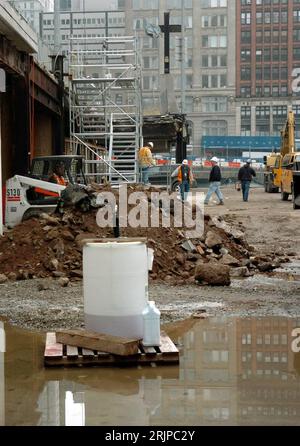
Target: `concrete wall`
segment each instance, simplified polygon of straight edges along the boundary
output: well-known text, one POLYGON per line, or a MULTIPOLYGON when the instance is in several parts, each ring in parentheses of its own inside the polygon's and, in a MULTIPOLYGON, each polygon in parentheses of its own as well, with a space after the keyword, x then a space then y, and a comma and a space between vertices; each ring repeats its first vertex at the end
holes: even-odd
POLYGON ((11 130, 13 127, 13 98, 11 89, 10 84, 11 84, 11 80, 8 76, 7 81, 8 84, 6 93, 1 93, 0 102, 1 100, 1 126, 2 148, 2 177, 3 183, 12 175, 13 169, 13 158, 12 154, 14 153, 14 142, 11 134, 11 130))

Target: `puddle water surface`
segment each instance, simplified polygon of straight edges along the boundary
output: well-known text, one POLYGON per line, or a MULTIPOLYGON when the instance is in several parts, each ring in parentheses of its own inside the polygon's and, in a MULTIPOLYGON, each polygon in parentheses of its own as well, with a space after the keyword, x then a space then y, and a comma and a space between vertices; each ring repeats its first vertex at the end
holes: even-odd
POLYGON ((300 353, 292 352, 293 330, 300 325, 300 319, 274 317, 257 319, 214 318, 202 320, 190 320, 167 326, 168 333, 177 341, 180 352, 180 366, 130 368, 96 368, 50 369, 43 366, 44 335, 16 329, 0 322, 0 425, 105 425, 112 426, 149 425, 169 426, 214 425, 300 425, 300 353), (6 338, 6 348, 4 348, 4 333, 6 338))

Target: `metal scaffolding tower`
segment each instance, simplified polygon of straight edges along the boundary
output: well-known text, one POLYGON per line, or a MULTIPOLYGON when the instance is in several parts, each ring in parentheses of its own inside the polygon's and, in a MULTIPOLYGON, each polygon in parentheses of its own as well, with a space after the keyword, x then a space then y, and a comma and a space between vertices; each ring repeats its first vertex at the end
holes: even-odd
POLYGON ((83 154, 86 159, 86 175, 99 182, 103 176, 112 183, 131 182, 138 182, 138 173, 137 152, 142 143, 141 77, 141 66, 135 37, 120 37, 104 37, 94 38, 84 37, 78 38, 71 37, 70 42, 69 60, 70 84, 69 88, 70 112, 70 133, 71 145, 73 154, 83 154))

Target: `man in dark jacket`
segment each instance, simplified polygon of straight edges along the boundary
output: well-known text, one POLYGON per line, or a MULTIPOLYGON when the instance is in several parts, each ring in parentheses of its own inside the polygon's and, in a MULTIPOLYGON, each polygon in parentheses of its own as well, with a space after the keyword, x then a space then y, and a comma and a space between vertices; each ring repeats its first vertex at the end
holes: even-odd
POLYGON ((248 201, 250 186, 253 177, 256 177, 256 173, 252 167, 251 166, 252 160, 248 159, 246 163, 239 171, 238 175, 238 179, 241 183, 243 196, 244 203, 248 201))
POLYGON ((222 177, 221 176, 221 171, 219 166, 218 165, 219 160, 215 157, 211 158, 212 166, 213 166, 211 170, 209 180, 210 186, 204 202, 204 204, 208 204, 212 194, 215 192, 219 200, 219 205, 224 205, 224 201, 222 193, 220 189, 221 181, 222 177))

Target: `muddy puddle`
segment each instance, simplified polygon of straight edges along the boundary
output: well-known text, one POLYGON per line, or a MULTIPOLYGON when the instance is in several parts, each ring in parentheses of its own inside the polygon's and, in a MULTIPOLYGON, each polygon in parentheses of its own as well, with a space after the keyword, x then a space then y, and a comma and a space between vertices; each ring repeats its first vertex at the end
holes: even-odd
POLYGON ((180 366, 129 368, 98 368, 44 369, 43 364, 44 335, 17 329, 0 322, 0 425, 45 425, 49 426, 68 425, 99 425, 120 426, 141 425, 180 426, 203 425, 300 425, 300 353, 293 353, 293 330, 300 326, 300 319, 272 317, 268 318, 220 318, 192 319, 166 325, 165 329, 176 342, 180 351, 180 366))

